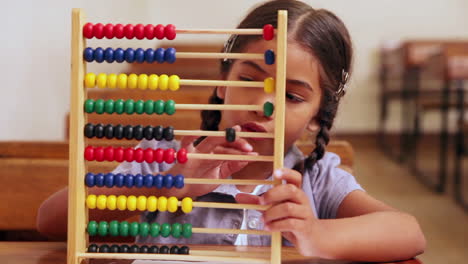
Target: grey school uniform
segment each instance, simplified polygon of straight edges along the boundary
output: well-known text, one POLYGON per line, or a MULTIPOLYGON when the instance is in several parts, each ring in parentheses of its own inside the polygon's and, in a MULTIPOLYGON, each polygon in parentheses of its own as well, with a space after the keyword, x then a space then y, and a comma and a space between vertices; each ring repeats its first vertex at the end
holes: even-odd
MULTIPOLYGON (((352 175, 337 167, 340 163, 339 157, 335 154, 327 152, 323 158, 311 169, 304 171, 302 188, 308 197, 315 216, 321 219, 335 218, 339 205, 346 195, 355 190, 363 190, 352 175)), ((235 229, 244 228, 262 231, 261 212, 254 210, 201 208, 194 208, 190 214, 162 212, 146 212, 141 215, 141 222, 174 223, 190 223, 195 227, 224 228, 235 229)), ((237 234, 194 234, 190 238, 174 238, 170 237, 164 238, 160 236, 156 238, 150 236, 137 238, 137 242, 142 243, 211 244, 228 244, 269 245, 271 236, 249 235, 244 239, 239 239, 237 234)), ((150 174, 167 171, 172 165, 164 163, 132 163, 122 163, 113 173, 150 174)), ((235 195, 239 193, 235 185, 220 185, 212 192, 194 199, 196 201, 235 203, 235 195)), ((294 145, 286 155, 284 161, 284 167, 291 168, 300 160, 304 158, 299 149, 294 145)), ((156 141, 149 141, 143 140, 138 147, 147 148, 179 148, 178 142, 156 141)), ((256 194, 261 194, 273 187, 269 185, 263 185, 256 188, 256 194)), ((285 245, 291 245, 289 241, 283 240, 285 245)))

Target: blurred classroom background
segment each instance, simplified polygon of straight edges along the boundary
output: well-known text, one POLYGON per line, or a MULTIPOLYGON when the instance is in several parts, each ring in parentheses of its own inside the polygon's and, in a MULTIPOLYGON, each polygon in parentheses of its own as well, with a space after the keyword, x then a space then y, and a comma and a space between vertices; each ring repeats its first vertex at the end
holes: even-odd
MULTIPOLYGON (((355 50, 354 69, 350 85, 342 103, 335 123, 330 151, 336 151, 366 190, 376 197, 399 209, 409 212, 418 218, 428 241, 427 251, 419 259, 424 263, 466 263, 468 258, 468 122, 465 117, 468 85, 468 0, 451 0, 413 1, 393 0, 371 1, 307 0, 313 7, 329 9, 337 14, 347 26, 352 36, 355 50)), ((0 115, 0 178, 5 187, 0 196, 0 240, 14 241, 45 240, 35 229, 35 218, 39 204, 50 194, 66 185, 68 149, 67 140, 70 87, 71 8, 78 7, 84 8, 89 22, 115 23, 174 24, 179 28, 234 28, 246 12, 259 1, 248 0, 228 1, 211 0, 195 1, 174 0, 170 1, 98 1, 82 0, 60 1, 56 0, 30 1, 2 3, 3 13, 0 20, 3 25, 2 57, 0 61, 2 105, 0 115)), ((204 79, 217 79, 218 63, 211 61, 200 62, 188 60, 182 64, 164 65, 144 64, 89 64, 88 72, 177 73, 183 78, 204 79)), ((222 35, 182 35, 174 41, 90 40, 87 44, 92 47, 140 47, 144 48, 173 47, 180 51, 197 51, 218 52, 228 36, 222 35)), ((198 113, 191 113, 177 120, 162 119, 145 120, 138 118, 124 121, 133 124, 174 122, 192 128, 198 128, 198 113)), ((177 97, 179 101, 204 100, 210 93, 188 88, 178 93, 162 94, 163 99, 177 97)), ((103 90, 92 90, 88 96, 98 98, 149 98, 148 93, 122 91, 117 94, 110 94, 103 90)), ((309 143, 300 142, 306 151, 314 146, 309 143)), ((90 117, 92 122, 101 122, 99 117, 90 117)), ((110 123, 122 121, 115 117, 110 123)))

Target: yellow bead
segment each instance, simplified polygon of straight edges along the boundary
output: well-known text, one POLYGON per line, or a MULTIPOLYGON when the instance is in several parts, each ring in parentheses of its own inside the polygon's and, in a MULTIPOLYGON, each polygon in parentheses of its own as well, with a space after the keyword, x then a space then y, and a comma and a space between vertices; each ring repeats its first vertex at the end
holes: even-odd
POLYGON ((138 88, 142 90, 146 90, 148 86, 148 75, 144 74, 140 74, 138 77, 138 88))
POLYGON ((168 89, 168 86, 169 76, 165 74, 163 74, 159 76, 159 89, 164 91, 168 89))
POLYGON ((175 91, 179 90, 180 86, 179 81, 180 83, 180 79, 179 76, 175 75, 171 75, 169 78, 169 88, 171 91, 175 91))
POLYGON ((162 196, 158 198, 158 211, 165 212, 163 211, 167 211, 167 198, 164 196, 162 196))
POLYGON ((144 196, 138 196, 137 201, 137 209, 140 211, 145 211, 147 207, 147 198, 144 196))
POLYGON ((158 75, 154 74, 151 74, 148 78, 148 88, 151 90, 156 90, 158 87, 159 78, 158 75))
POLYGON ((85 87, 88 88, 94 88, 96 85, 96 75, 93 73, 87 73, 85 77, 85 87))
POLYGON ((127 197, 123 195, 119 195, 117 198, 117 209, 122 211, 125 210, 126 210, 127 206, 127 197))
POLYGON ((172 196, 170 198, 169 196, 168 202, 168 206, 167 204, 168 210, 169 212, 173 213, 177 211, 178 207, 178 199, 176 197, 172 196))
POLYGON ((111 210, 115 210, 117 206, 117 197, 114 195, 109 195, 107 198, 107 209, 111 210))
POLYGON ((117 87, 121 89, 126 89, 127 87, 127 80, 128 78, 126 74, 119 74, 117 80, 117 87))
POLYGON ((131 89, 136 89, 138 86, 138 75, 131 73, 128 77, 128 88, 131 89))
POLYGON ((192 211, 193 207, 193 200, 189 197, 185 197, 182 201, 182 203, 181 208, 184 213, 190 213, 192 211))
POLYGON ((106 209, 107 203, 107 197, 104 195, 100 195, 97 197, 97 201, 96 206, 98 209, 102 210, 106 209))
POLYGON ((86 201, 87 208, 91 209, 95 209, 96 207, 96 199, 97 199, 96 195, 92 194, 93 195, 88 195, 86 201))
POLYGON ((131 195, 127 197, 127 209, 130 211, 135 211, 137 207, 137 197, 133 195, 131 195))
POLYGON ((96 80, 98 88, 106 88, 107 80, 107 75, 104 73, 99 73, 97 76, 97 80, 96 80))
POLYGON ((275 88, 275 86, 274 79, 271 77, 269 77, 264 80, 264 89, 265 93, 270 93, 274 92, 275 88))
POLYGON ((147 210, 151 212, 157 211, 158 201, 158 199, 154 196, 149 196, 147 199, 147 210))
POLYGON ((108 88, 115 89, 117 86, 117 75, 112 73, 107 76, 107 84, 108 88))

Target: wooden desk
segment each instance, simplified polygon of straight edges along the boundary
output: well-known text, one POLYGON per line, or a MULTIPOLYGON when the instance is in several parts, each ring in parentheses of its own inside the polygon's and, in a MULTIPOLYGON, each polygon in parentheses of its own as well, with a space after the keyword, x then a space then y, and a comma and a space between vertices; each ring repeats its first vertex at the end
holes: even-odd
MULTIPOLYGON (((0 257, 2 263, 13 264, 61 264, 66 263, 66 243, 62 242, 0 242, 0 257)), ((297 264, 301 263, 320 264, 338 264, 355 263, 357 262, 323 260, 311 258, 306 258, 299 255, 294 248, 283 248, 283 263, 297 264)), ((199 249, 208 250, 211 248, 217 251, 221 247, 225 250, 235 250, 236 247, 231 246, 198 246, 191 249, 199 249)), ((418 260, 414 259, 409 261, 398 262, 398 264, 423 264, 418 260)), ((257 252, 262 252, 263 248, 252 248, 257 252)), ((117 263, 131 263, 131 261, 120 261, 117 263)), ((106 263, 101 260, 97 263, 106 263)), ((239 246, 237 249, 242 250, 239 246)))

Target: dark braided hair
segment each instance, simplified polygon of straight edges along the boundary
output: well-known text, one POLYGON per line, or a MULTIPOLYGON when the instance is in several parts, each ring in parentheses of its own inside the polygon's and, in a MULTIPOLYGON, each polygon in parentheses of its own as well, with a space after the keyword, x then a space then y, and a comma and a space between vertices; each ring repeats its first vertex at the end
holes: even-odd
MULTIPOLYGON (((339 88, 344 85, 347 78, 343 81, 343 72, 351 73, 352 49, 350 36, 343 22, 331 12, 323 9, 317 10, 302 2, 293 0, 276 0, 263 3, 250 12, 239 25, 238 28, 261 28, 266 24, 272 24, 275 28, 277 24, 277 10, 288 10, 288 36, 293 39, 314 55, 320 63, 320 84, 323 94, 320 104, 319 111, 315 117, 320 127, 316 137, 314 150, 304 160, 294 167, 302 172, 304 167, 310 169, 324 156, 326 147, 330 139, 330 132, 338 109, 339 99, 336 95, 339 88)), ((247 35, 233 35, 226 44, 223 52, 242 52, 248 43, 261 39, 261 36, 247 35)), ((201 130, 217 130, 221 119, 221 111, 205 110, 201 112, 202 118, 201 130)), ((232 66, 232 60, 221 60, 221 73, 226 77, 232 66)), ((224 104, 223 100, 216 96, 216 88, 208 101, 212 104, 224 104)))

